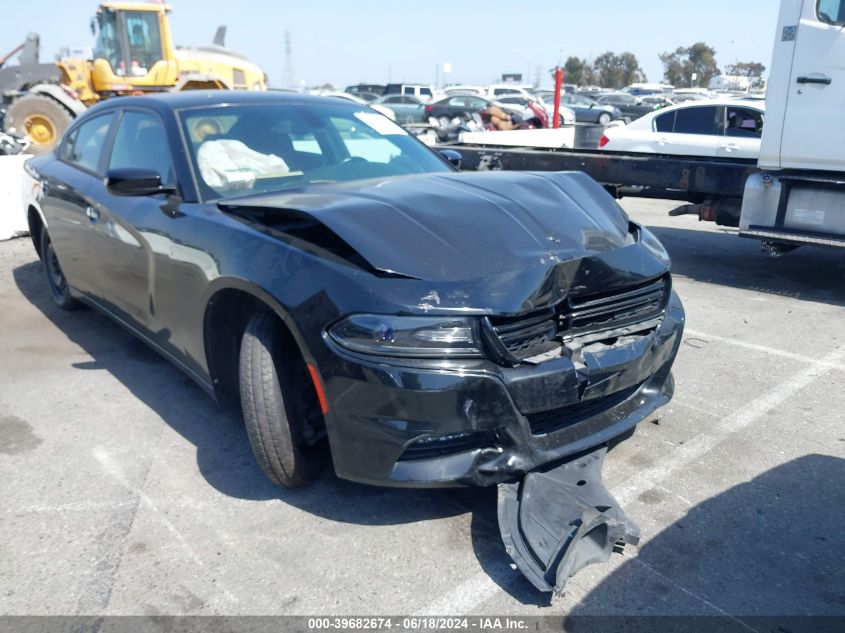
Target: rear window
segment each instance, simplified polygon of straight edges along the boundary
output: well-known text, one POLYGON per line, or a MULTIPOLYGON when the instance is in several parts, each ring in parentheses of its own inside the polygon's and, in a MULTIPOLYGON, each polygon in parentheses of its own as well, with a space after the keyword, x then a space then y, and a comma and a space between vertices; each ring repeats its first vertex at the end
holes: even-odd
POLYGON ((718 108, 714 106, 704 106, 687 108, 676 110, 673 133, 704 135, 720 135, 721 131, 717 121, 718 108))
POLYGON ((675 117, 676 112, 672 111, 656 117, 655 120, 655 130, 658 132, 671 133, 674 131, 675 117))
POLYGON ((70 163, 88 171, 100 174, 98 170, 104 147, 106 137, 113 117, 112 112, 88 120, 77 127, 67 136, 60 150, 59 156, 61 160, 70 163))

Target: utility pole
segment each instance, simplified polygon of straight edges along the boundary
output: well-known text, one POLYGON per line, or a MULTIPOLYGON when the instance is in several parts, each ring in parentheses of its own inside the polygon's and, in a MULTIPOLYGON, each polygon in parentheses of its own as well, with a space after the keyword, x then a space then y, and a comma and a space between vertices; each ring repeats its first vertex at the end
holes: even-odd
POLYGON ((285 32, 285 60, 284 83, 285 87, 291 89, 295 88, 295 83, 292 59, 292 47, 290 33, 287 29, 285 32))

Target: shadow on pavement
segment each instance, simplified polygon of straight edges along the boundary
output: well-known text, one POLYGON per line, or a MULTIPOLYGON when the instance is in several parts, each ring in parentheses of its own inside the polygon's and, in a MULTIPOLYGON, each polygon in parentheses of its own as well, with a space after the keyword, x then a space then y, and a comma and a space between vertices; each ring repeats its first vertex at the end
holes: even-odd
POLYGON ((823 455, 809 455, 778 466, 749 481, 736 486, 690 509, 685 516, 638 548, 638 556, 625 562, 584 598, 571 615, 683 615, 728 616, 744 621, 747 630, 771 630, 753 618, 779 616, 845 616, 845 553, 842 528, 845 505, 845 459, 823 455))
MULTIPOLYGON (((796 298, 802 300, 845 306, 845 261, 840 250, 814 247, 802 247, 777 259, 762 253, 759 241, 740 238, 732 231, 711 232, 679 227, 649 226, 666 248, 672 258, 672 273, 703 282, 796 298)), ((680 226, 692 218, 673 218, 680 226)))
POLYGON ((386 525, 421 521, 462 514, 468 511, 460 496, 449 490, 404 490, 366 486, 338 479, 329 469, 314 485, 295 490, 279 488, 266 479, 254 459, 238 408, 221 408, 195 383, 144 343, 105 316, 89 308, 72 314, 59 310, 50 300, 40 261, 35 261, 14 269, 13 273, 16 284, 23 295, 72 341, 83 349, 93 359, 73 364, 80 371, 103 370, 108 371, 182 436, 195 446, 198 469, 211 486, 229 496, 250 500, 280 499, 298 508, 335 521, 367 525, 386 525))

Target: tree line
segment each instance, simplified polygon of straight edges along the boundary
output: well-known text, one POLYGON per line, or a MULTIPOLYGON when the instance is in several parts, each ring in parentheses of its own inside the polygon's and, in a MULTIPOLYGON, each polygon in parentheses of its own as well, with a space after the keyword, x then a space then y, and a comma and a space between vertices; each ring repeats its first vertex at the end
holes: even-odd
MULTIPOLYGON (((586 59, 575 56, 568 57, 563 67, 566 82, 578 85, 599 85, 603 87, 618 89, 637 82, 644 82, 646 78, 635 55, 627 51, 619 54, 609 51, 600 55, 591 62, 586 59)), ((687 47, 679 47, 673 51, 661 53, 659 57, 664 66, 664 81, 678 87, 694 86, 707 87, 714 76, 722 74, 716 60, 716 50, 702 41, 687 47)), ((724 74, 751 77, 760 77, 767 67, 757 62, 738 62, 724 67, 724 74)))

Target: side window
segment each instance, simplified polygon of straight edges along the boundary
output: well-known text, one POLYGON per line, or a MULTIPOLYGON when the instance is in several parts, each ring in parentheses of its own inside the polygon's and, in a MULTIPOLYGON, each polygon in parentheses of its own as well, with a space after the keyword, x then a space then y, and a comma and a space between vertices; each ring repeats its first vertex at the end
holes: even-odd
POLYGON ((163 123, 157 114, 132 111, 126 111, 121 119, 115 139, 109 163, 109 169, 124 168, 140 168, 152 170, 158 173, 164 183, 169 183, 173 181, 172 157, 163 123))
POLYGON ((431 97, 432 95, 432 91, 428 88, 423 86, 420 90, 420 95, 425 96, 431 97))
POLYGON ((655 118, 655 131, 666 133, 670 133, 674 131, 675 117, 676 112, 672 111, 661 115, 655 118))
POLYGON ((403 94, 408 95, 413 95, 414 93, 414 87, 410 86, 404 86, 403 89, 403 94))
POLYGON ((817 7, 817 17, 823 22, 838 25, 845 25, 845 0, 818 0, 817 7))
POLYGON ((674 128, 675 133, 706 135, 719 135, 721 132, 717 123, 717 116, 718 108, 714 106, 707 106, 703 107, 694 107, 677 110, 674 128))
POLYGON ((110 125, 114 115, 110 113, 86 121, 71 132, 62 145, 59 156, 62 160, 97 174, 105 142, 110 125))
POLYGON ((725 136, 756 138, 762 137, 763 119, 763 113, 752 109, 737 107, 726 107, 725 136))
POLYGON ((449 99, 448 105, 455 107, 463 107, 467 105, 467 97, 453 97, 449 99))

